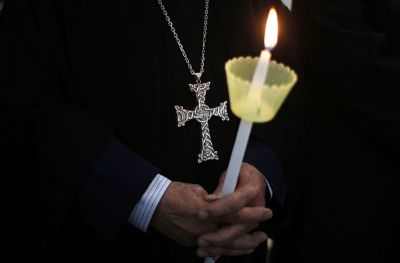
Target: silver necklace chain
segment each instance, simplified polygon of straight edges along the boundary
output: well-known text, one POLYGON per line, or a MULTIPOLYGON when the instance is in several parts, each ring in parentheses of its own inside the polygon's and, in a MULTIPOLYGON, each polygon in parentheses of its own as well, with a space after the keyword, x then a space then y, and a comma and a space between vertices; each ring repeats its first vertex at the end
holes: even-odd
POLYGON ((210 0, 205 0, 204 22, 203 27, 202 51, 201 57, 200 72, 195 72, 189 60, 177 32, 176 31, 174 26, 162 1, 163 0, 158 0, 158 2, 173 35, 177 43, 182 54, 191 74, 192 75, 197 78, 196 79, 197 83, 201 83, 201 77, 204 71, 205 59, 206 38, 207 34, 208 17, 209 1, 210 0))
POLYGON ((195 93, 198 103, 198 104, 194 110, 187 110, 180 106, 175 106, 176 113, 177 115, 178 127, 185 126, 185 123, 193 119, 197 120, 201 125, 201 141, 202 145, 200 154, 198 154, 198 163, 209 160, 218 160, 218 152, 214 150, 213 146, 208 122, 212 116, 217 116, 227 121, 229 120, 227 109, 227 101, 220 103, 220 106, 212 108, 205 104, 206 93, 210 88, 210 82, 205 83, 201 83, 201 77, 204 71, 205 61, 205 54, 207 31, 209 0, 205 0, 204 21, 203 30, 202 47, 200 68, 200 72, 195 72, 190 62, 179 37, 162 1, 163 0, 157 0, 173 35, 177 43, 190 72, 196 79, 197 84, 189 84, 190 90, 195 93))

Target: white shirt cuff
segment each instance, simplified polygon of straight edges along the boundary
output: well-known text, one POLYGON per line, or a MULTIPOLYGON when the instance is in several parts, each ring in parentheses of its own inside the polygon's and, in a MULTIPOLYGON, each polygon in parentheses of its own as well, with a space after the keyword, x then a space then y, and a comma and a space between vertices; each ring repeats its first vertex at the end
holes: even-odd
POLYGON ((159 173, 153 180, 139 201, 134 208, 127 221, 144 232, 146 232, 150 223, 151 219, 158 204, 166 190, 172 181, 161 175, 159 173))

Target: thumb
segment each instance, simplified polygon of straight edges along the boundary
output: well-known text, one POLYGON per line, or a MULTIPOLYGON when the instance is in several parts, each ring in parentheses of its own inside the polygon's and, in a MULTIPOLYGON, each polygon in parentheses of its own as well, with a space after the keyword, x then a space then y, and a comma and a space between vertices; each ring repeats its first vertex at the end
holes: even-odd
POLYGON ((219 180, 218 186, 217 187, 212 194, 210 194, 205 197, 205 201, 210 202, 216 201, 222 197, 221 194, 223 186, 226 173, 226 170, 221 176, 219 180))

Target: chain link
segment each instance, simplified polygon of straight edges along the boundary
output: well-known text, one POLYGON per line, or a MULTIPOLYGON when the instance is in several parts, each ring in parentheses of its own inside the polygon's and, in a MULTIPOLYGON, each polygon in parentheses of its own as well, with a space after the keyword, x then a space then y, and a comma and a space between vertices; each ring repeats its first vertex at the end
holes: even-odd
POLYGON ((201 57, 200 70, 199 74, 195 72, 188 58, 180 39, 170 18, 162 1, 163 0, 158 0, 158 2, 173 35, 183 56, 191 74, 196 77, 197 81, 197 84, 201 82, 200 78, 204 71, 205 59, 206 40, 207 34, 208 18, 209 0, 205 0, 204 22, 203 27, 202 51, 201 57))

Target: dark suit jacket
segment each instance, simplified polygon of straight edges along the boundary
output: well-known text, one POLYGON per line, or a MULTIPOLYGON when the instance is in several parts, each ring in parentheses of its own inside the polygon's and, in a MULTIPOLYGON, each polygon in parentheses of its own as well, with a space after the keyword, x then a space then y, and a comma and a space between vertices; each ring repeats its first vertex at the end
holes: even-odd
MULTIPOLYGON (((6 183, 4 188, 10 246, 16 245, 25 248, 34 241, 38 258, 49 258, 57 261, 83 259, 103 260, 136 259, 145 262, 156 262, 169 257, 177 262, 200 261, 193 248, 185 249, 150 229, 145 235, 124 222, 154 176, 159 172, 171 179, 192 183, 199 183, 209 191, 213 190, 221 173, 226 169, 239 120, 230 113, 232 121, 225 123, 215 117, 209 121, 215 149, 219 151, 220 161, 197 164, 200 141, 200 127, 194 120, 181 128, 177 127, 174 105, 181 105, 188 109, 195 106, 195 97, 187 87, 194 80, 190 75, 156 1, 97 1, 16 0, 7 2, 1 22, 1 85, 1 151, 7 155, 3 167, 6 183), (110 143, 115 138, 125 146, 104 160, 111 163, 110 174, 92 167, 109 153, 110 143), (116 177, 124 179, 123 183, 116 181, 116 177)), ((239 55, 257 55, 261 49, 263 21, 258 18, 266 6, 256 1, 234 2, 217 1, 211 3, 204 80, 211 80, 211 89, 207 95, 206 103, 213 107, 228 98, 223 65, 228 58, 239 55)), ((197 15, 204 7, 204 1, 166 1, 166 5, 173 20, 192 64, 196 69, 200 63, 202 16, 197 15)), ((261 166, 278 167, 277 160, 269 149, 258 145, 263 139, 261 134, 248 152, 249 160, 264 172, 273 185, 275 196, 283 201, 284 185, 281 178, 274 178, 273 167, 265 171, 261 166)), ((265 244, 254 254, 253 258, 263 261, 266 253, 265 244)), ((251 255, 237 260, 251 260, 251 255)), ((277 167, 275 175, 281 176, 277 167)))
POLYGON ((307 120, 307 138, 302 156, 302 168, 291 174, 289 182, 290 220, 276 245, 277 262, 315 263, 340 262, 400 262, 400 219, 399 215, 400 195, 400 170, 399 165, 400 135, 400 54, 399 50, 400 14, 400 2, 395 0, 364 1, 346 0, 342 1, 295 1, 293 14, 299 41, 300 58, 303 68, 299 77, 302 90, 308 93, 309 112, 305 116, 307 120))

